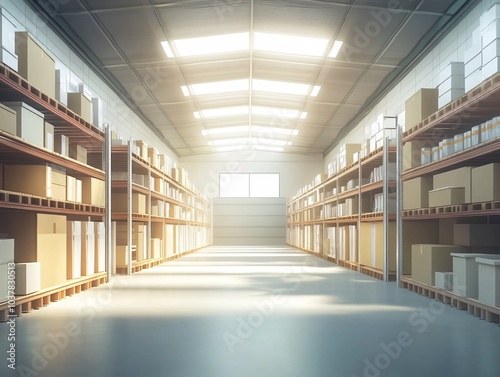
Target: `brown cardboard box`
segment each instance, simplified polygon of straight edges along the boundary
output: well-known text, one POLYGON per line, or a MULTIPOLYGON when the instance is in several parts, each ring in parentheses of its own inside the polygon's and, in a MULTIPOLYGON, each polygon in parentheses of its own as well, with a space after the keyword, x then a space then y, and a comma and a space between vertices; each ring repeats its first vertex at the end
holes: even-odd
POLYGON ((0 163, 0 190, 3 190, 4 188, 4 180, 3 178, 4 174, 4 168, 2 163, 0 163))
POLYGON ((44 126, 44 136, 45 134, 44 141, 44 147, 49 150, 54 152, 54 139, 55 129, 53 125, 45 121, 44 126))
POLYGON ((161 255, 161 239, 157 238, 151 238, 151 255, 152 259, 159 259, 161 255))
POLYGON ((405 102, 405 131, 410 129, 420 122, 425 119, 438 110, 438 89, 432 88, 422 88, 405 102))
POLYGON ((495 201, 500 201, 500 163, 491 163, 483 166, 472 168, 472 188, 471 199, 472 203, 495 201))
POLYGON ((84 120, 92 124, 91 113, 91 101, 82 93, 68 93, 68 108, 80 116, 84 120))
POLYGON ((4 131, 13 135, 17 135, 17 130, 16 111, 0 103, 0 130, 4 131))
POLYGON ((18 73, 32 85, 47 95, 51 98, 55 98, 56 91, 55 62, 32 38, 28 32, 15 32, 15 52, 18 56, 18 73))
POLYGON ((54 138, 54 151, 64 156, 68 157, 69 155, 69 138, 64 135, 55 133, 54 138))
POLYGON ((139 154, 144 160, 148 161, 148 144, 145 142, 141 140, 136 140, 135 142, 136 146, 140 149, 140 154, 139 154))
POLYGON ((167 224, 166 226, 165 224, 165 231, 166 251, 166 256, 169 257, 174 255, 176 251, 175 248, 175 225, 171 224, 167 224))
POLYGON ((436 220, 426 220, 424 221, 404 221, 403 224, 403 273, 405 275, 411 275, 412 269, 412 245, 417 243, 440 244, 439 222, 436 220))
POLYGON ((172 177, 175 181, 180 182, 180 169, 176 168, 172 168, 172 177))
POLYGON ((465 203, 465 187, 444 187, 429 191, 429 207, 435 207, 452 205, 465 203))
POLYGON ((65 170, 53 166, 51 170, 51 178, 52 186, 51 184, 52 199, 56 200, 65 201, 67 200, 66 191, 66 174, 65 170))
POLYGON ((70 157, 76 160, 85 164, 87 164, 87 149, 79 145, 75 144, 70 144, 69 153, 69 157, 70 157))
POLYGON ((0 224, 2 231, 15 240, 15 263, 21 263, 40 262, 41 280, 41 289, 49 288, 66 282, 66 216, 41 214, 28 212, 10 212, 8 216, 2 217, 0 224))
POLYGON ((159 167, 158 160, 158 151, 156 148, 152 147, 148 148, 148 157, 151 165, 155 167, 159 167))
POLYGON ((422 148, 430 148, 434 145, 427 141, 411 141, 413 142, 408 142, 403 145, 402 162, 402 167, 404 171, 421 166, 422 158, 421 159, 422 153, 422 148))
POLYGON ((119 266, 127 266, 128 264, 129 259, 127 249, 128 251, 128 247, 123 245, 117 245, 116 248, 116 265, 119 266))
POLYGON ((101 180, 91 177, 82 177, 82 199, 83 203, 98 206, 105 207, 105 182, 101 180))
POLYGON ((433 189, 433 181, 431 176, 423 176, 412 179, 403 182, 402 195, 403 193, 403 210, 406 210, 422 208, 427 208, 429 205, 428 197, 429 199, 429 191, 433 189))
POLYGON ((445 245, 420 244, 412 245, 412 279, 431 286, 434 286, 435 282, 435 272, 451 272, 453 268, 451 253, 458 253, 466 251, 461 246, 445 245))
POLYGON ((4 165, 4 189, 8 191, 18 192, 48 198, 52 198, 52 167, 45 165, 4 165))
MULTIPOLYGON (((360 264, 366 266, 383 270, 384 266, 384 231, 383 222, 376 222, 372 223, 360 223, 360 236, 359 240, 360 250, 360 264)), ((396 271, 396 242, 395 238, 396 226, 395 222, 392 221, 388 223, 389 231, 389 244, 387 249, 389 258, 389 271, 396 271)))
MULTIPOLYGON (((132 213, 139 214, 148 214, 147 207, 147 201, 146 195, 139 193, 132 193, 132 198, 131 202, 132 206, 132 213)), ((112 201, 112 212, 121 213, 127 213, 127 193, 113 193, 111 203, 112 201)))
POLYGON ((500 224, 455 224, 453 230, 454 245, 478 247, 500 247, 500 224))
POLYGON ((435 175, 433 177, 433 189, 437 189, 447 187, 463 187, 465 191, 464 203, 471 203, 472 173, 472 167, 463 167, 435 175))
POLYGON ((15 278, 16 276, 15 293, 17 295, 27 295, 39 291, 41 288, 41 267, 39 262, 33 262, 29 263, 16 263, 15 268, 15 278))

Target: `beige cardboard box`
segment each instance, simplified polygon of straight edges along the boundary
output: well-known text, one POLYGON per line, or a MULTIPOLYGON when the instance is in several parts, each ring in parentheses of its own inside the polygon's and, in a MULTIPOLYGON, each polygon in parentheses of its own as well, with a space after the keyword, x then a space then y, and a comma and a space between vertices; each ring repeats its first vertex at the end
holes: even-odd
POLYGON ((15 268, 16 283, 15 290, 15 295, 27 295, 39 291, 41 288, 41 264, 38 262, 32 262, 30 263, 16 263, 15 268))
POLYGON ((104 222, 94 222, 95 246, 94 269, 96 273, 105 272, 106 259, 105 244, 105 226, 104 222))
POLYGON ((493 201, 500 201, 500 163, 491 163, 483 166, 472 168, 472 194, 471 200, 473 203, 493 201))
POLYGON ((8 265, 14 262, 14 239, 0 239, 0 303, 7 301, 7 298, 9 290, 9 268, 13 265, 8 265))
POLYGON ((66 176, 66 200, 70 202, 76 202, 76 177, 66 176))
POLYGON ((180 169, 176 168, 172 168, 172 177, 175 181, 180 182, 180 169))
POLYGON ((95 272, 95 233, 94 222, 84 221, 82 223, 82 235, 81 264, 82 270, 81 272, 82 276, 92 276, 95 272))
POLYGON ((423 221, 403 221, 403 275, 411 275, 412 271, 412 245, 415 244, 420 243, 439 244, 440 237, 439 230, 439 224, 437 220, 427 220, 423 221))
POLYGON ((455 224, 453 230, 454 245, 478 247, 498 247, 500 252, 500 224, 455 224))
POLYGON ((128 250, 128 246, 118 245, 116 247, 116 265, 119 266, 124 266, 128 265, 129 261, 128 250))
POLYGON ((139 155, 145 160, 148 161, 148 144, 145 142, 141 140, 136 140, 135 143, 137 147, 138 147, 140 151, 139 155))
POLYGON ((91 101, 82 93, 68 93, 68 108, 80 116, 81 118, 90 123, 92 123, 91 114, 91 101))
POLYGON ((438 88, 422 88, 405 102, 405 131, 410 129, 420 122, 425 119, 438 110, 438 88))
POLYGON ((44 125, 45 129, 44 130, 44 147, 50 151, 54 151, 54 139, 55 129, 53 125, 45 121, 44 125))
POLYGON ((410 180, 404 181, 402 189, 403 193, 403 210, 408 210, 412 209, 425 208, 429 207, 429 200, 428 202, 429 194, 428 194, 433 188, 433 180, 431 176, 422 176, 410 180))
POLYGON ((76 160, 85 164, 87 164, 87 149, 79 145, 75 144, 70 144, 69 153, 69 157, 70 157, 76 160))
POLYGON ((64 156, 68 157, 69 155, 69 138, 64 135, 55 133, 54 138, 54 151, 64 156))
POLYGON ((471 203, 472 173, 472 167, 463 167, 435 175, 433 177, 433 189, 437 189, 447 187, 463 187, 465 191, 464 203, 471 203))
MULTIPOLYGON (((147 207, 147 199, 146 195, 139 193, 132 193, 132 198, 131 202, 132 206, 132 213, 139 214, 148 214, 147 207)), ((112 212, 121 213, 127 213, 127 193, 113 193, 111 203, 112 201, 112 212)))
POLYGON ((4 165, 4 190, 10 191, 24 193, 42 197, 51 198, 52 196, 52 167, 45 165, 4 165))
POLYGON ((500 307, 500 259, 482 258, 476 258, 476 262, 478 263, 478 301, 487 305, 494 307, 500 307))
POLYGON ((67 186, 66 188, 67 182, 66 173, 64 169, 61 169, 56 167, 52 167, 51 172, 51 178, 52 184, 51 188, 52 194, 52 199, 56 200, 65 201, 67 200, 67 186))
POLYGON ((161 255, 161 239, 157 238, 152 238, 151 241, 151 253, 152 259, 159 259, 161 255))
POLYGON ((76 186, 75 201, 78 203, 82 203, 83 197, 83 184, 82 180, 76 179, 76 186))
POLYGON ((67 279, 75 279, 81 277, 81 266, 82 258, 81 254, 82 248, 82 225, 80 221, 72 221, 67 223, 67 271, 67 279))
POLYGON ((15 32, 15 52, 18 56, 18 73, 32 85, 47 95, 51 98, 55 98, 56 91, 55 62, 32 38, 28 32, 15 32))
POLYGON ((4 188, 4 180, 3 178, 4 174, 4 166, 1 162, 0 165, 0 190, 3 190, 4 188))
POLYGON ((0 103, 0 130, 4 131, 13 135, 17 135, 17 130, 16 111, 0 103))
POLYGON ((37 110, 23 102, 4 102, 4 104, 16 112, 16 135, 29 143, 43 148, 45 136, 44 132, 44 115, 37 110))
POLYGON ((105 182, 101 180, 91 177, 83 177, 81 181, 82 181, 82 199, 83 203, 98 206, 105 207, 105 182))
POLYGON ((453 268, 453 265, 451 253, 457 253, 464 252, 467 250, 459 246, 446 245, 420 244, 412 245, 412 279, 431 286, 435 286, 435 272, 451 272, 453 268))
POLYGON ((40 262, 40 279, 41 289, 49 288, 66 282, 66 216, 41 214, 28 212, 12 212, 0 220, 0 225, 4 232, 11 238, 15 239, 15 263, 23 263, 40 262))
POLYGON ((402 162, 402 167, 404 171, 421 166, 422 158, 422 148, 432 148, 432 143, 425 141, 411 141, 413 142, 408 142, 403 145, 402 162))
POLYGON ((149 147, 148 150, 148 154, 149 160, 152 166, 157 167, 159 167, 158 155, 158 151, 157 149, 153 147, 149 147))
POLYGON ((429 191, 429 207, 435 207, 451 205, 461 204, 465 203, 465 187, 444 187, 429 191))

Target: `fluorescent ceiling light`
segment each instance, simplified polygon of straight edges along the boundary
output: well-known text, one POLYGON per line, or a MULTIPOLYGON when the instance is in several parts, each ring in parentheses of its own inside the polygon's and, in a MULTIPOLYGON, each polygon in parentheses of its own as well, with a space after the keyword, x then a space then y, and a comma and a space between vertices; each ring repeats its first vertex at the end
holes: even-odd
POLYGON ((276 81, 265 80, 257 79, 253 79, 252 82, 252 90, 268 92, 289 94, 296 95, 306 95, 309 91, 311 85, 305 84, 276 81))
POLYGON ((300 116, 300 119, 305 119, 307 117, 308 113, 306 112, 302 112, 300 116))
POLYGON ((175 56, 172 50, 170 44, 166 41, 162 41, 161 44, 168 58, 174 58, 175 56))
POLYGON ((282 147, 278 147, 264 146, 258 145, 254 147, 256 148, 254 149, 265 151, 279 152, 283 152, 284 150, 284 148, 282 147))
POLYGON ((333 58, 335 58, 338 54, 344 42, 336 40, 334 43, 332 48, 329 54, 328 53, 328 57, 333 58))
POLYGON ((251 128, 252 132, 260 133, 265 134, 274 134, 287 135, 291 135, 295 136, 298 134, 298 130, 287 129, 285 128, 272 127, 256 126, 252 126, 251 128))
POLYGON ((220 139, 209 142, 210 143, 207 144, 216 146, 223 145, 231 145, 231 144, 235 145, 239 145, 248 144, 248 139, 244 138, 240 138, 236 139, 220 139))
POLYGON ((189 90, 188 90, 187 86, 181 86, 181 89, 183 93, 185 96, 189 96, 190 94, 189 90))
POLYGON ((314 97, 316 97, 318 94, 321 88, 321 86, 313 86, 313 88, 311 92, 311 96, 314 97))
POLYGON ((252 109, 252 114, 258 115, 273 116, 283 118, 296 118, 300 115, 299 114, 298 110, 284 109, 275 108, 267 107, 253 106, 252 109))
POLYGON ((305 37, 292 36, 266 33, 260 33, 256 32, 254 35, 254 49, 257 50, 267 51, 271 52, 319 57, 324 56, 328 41, 327 39, 324 39, 305 37))
POLYGON ((249 33, 235 33, 237 34, 232 34, 204 37, 184 39, 174 40, 173 43, 180 57, 224 53, 247 50, 249 49, 249 33))
POLYGON ((242 115, 248 114, 248 106, 239 106, 235 107, 219 108, 202 110, 201 112, 194 112, 194 116, 198 119, 202 117, 205 118, 209 118, 229 116, 242 115))
POLYGON ((206 136, 209 135, 227 134, 230 133, 240 133, 249 132, 250 128, 249 126, 231 126, 233 127, 229 127, 215 128, 206 130, 202 130, 202 134, 206 136))
POLYGON ((199 95, 216 94, 233 92, 240 91, 244 91, 249 89, 249 79, 243 79, 239 80, 236 80, 217 82, 198 84, 189 85, 190 91, 187 91, 188 95, 183 91, 185 96, 189 96, 191 93, 195 95, 199 95))
POLYGON ((247 146, 243 145, 239 145, 237 146, 233 146, 219 147, 215 148, 216 151, 221 152, 226 152, 237 151, 242 150, 247 148, 247 146))

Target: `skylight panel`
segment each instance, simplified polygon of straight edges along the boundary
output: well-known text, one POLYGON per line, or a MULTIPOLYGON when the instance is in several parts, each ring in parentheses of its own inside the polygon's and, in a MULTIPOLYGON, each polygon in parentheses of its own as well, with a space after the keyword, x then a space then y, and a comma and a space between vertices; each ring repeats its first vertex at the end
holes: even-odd
POLYGON ((230 133, 242 133, 249 132, 250 128, 249 126, 233 126, 231 127, 214 128, 212 129, 202 130, 202 134, 206 136, 209 135, 229 134, 230 133))
POLYGON ((337 57, 338 54, 344 42, 336 40, 333 45, 333 46, 328 55, 328 57, 333 58, 337 57))
POLYGON ((255 32, 254 35, 254 49, 268 52, 308 56, 317 57, 321 57, 325 55, 325 51, 329 41, 326 39, 276 34, 255 32))
POLYGON ((249 48, 249 33, 237 33, 231 34, 213 36, 174 40, 173 43, 179 56, 183 57, 204 55, 225 53, 248 50, 249 48))
POLYGON ((204 95, 226 93, 242 91, 245 91, 249 89, 249 79, 241 79, 239 80, 233 80, 209 83, 195 84, 189 86, 188 94, 184 93, 185 96, 189 96, 191 94, 199 96, 204 95))

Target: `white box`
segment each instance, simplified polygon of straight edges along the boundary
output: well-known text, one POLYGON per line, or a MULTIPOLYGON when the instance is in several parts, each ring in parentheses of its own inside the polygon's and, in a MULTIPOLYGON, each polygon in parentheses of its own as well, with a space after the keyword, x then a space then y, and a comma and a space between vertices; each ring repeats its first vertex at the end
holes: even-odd
POLYGON ((15 295, 25 295, 33 293, 39 291, 41 288, 41 275, 40 262, 32 262, 30 263, 16 263, 15 269, 16 273, 16 280, 15 295))
POLYGON ((55 99, 60 102, 66 106, 68 102, 68 88, 69 76, 66 71, 63 74, 63 71, 58 69, 55 72, 56 81, 56 85, 55 94, 56 98, 55 99))
POLYGON ((465 87, 465 76, 463 75, 461 76, 451 76, 449 77, 438 86, 439 96, 441 96, 445 93, 453 89, 464 89, 465 87))
POLYGON ((8 286, 9 278, 9 264, 14 263, 14 239, 0 239, 0 303, 7 301, 7 297, 9 292, 8 286))
POLYGON ((44 115, 40 112, 28 105, 22 102, 4 102, 3 104, 11 108, 16 111, 17 135, 27 142, 43 148, 45 140, 44 125, 44 115))
POLYGON ((5 64, 16 71, 18 71, 18 58, 15 52, 15 33, 18 28, 14 21, 15 19, 12 15, 7 12, 4 8, 0 8, 0 42, 2 48, 0 50, 0 60, 5 64))
POLYGON ((95 229, 94 227, 95 237, 95 267, 94 269, 96 273, 103 272, 105 271, 106 256, 105 249, 105 229, 104 222, 94 222, 95 229))
POLYGON ((437 288, 445 290, 450 291, 453 289, 453 273, 451 272, 435 272, 435 285, 437 288))
POLYGON ((467 149, 471 147, 472 145, 472 141, 471 139, 472 135, 471 131, 465 131, 463 135, 464 140, 463 143, 463 149, 467 149))
POLYGON ((500 57, 496 57, 488 63, 484 65, 483 66, 481 71, 482 77, 482 81, 483 81, 491 77, 497 73, 500 72, 500 57))
POLYGON ((495 20, 500 18, 500 5, 498 4, 493 4, 490 9, 482 14, 480 18, 480 26, 481 30, 483 30, 490 24, 495 20))
POLYGON ((82 224, 82 248, 81 253, 82 257, 81 264, 82 269, 81 274, 83 276, 92 276, 95 272, 95 235, 94 226, 93 222, 84 221, 82 224))
POLYGON ((478 264, 475 258, 485 258, 500 259, 500 255, 495 256, 494 254, 474 253, 452 253, 453 261, 453 272, 454 276, 453 287, 453 292, 458 295, 469 298, 478 298, 478 264))
POLYGON ((465 77, 467 77, 474 73, 476 70, 481 69, 482 65, 482 57, 481 53, 473 57, 470 61, 465 64, 465 77))
POLYGON ((445 68, 440 71, 439 76, 439 83, 441 84, 451 77, 454 76, 464 77, 465 75, 464 63, 462 62, 450 62, 445 68))
POLYGON ((486 47, 496 39, 500 38, 500 20, 498 19, 494 19, 491 23, 484 27, 481 32, 482 45, 481 45, 483 49, 486 47))
POLYGON ((487 46, 483 48, 482 53, 482 61, 483 67, 495 58, 499 56, 500 56, 500 39, 496 39, 487 46))
POLYGON ((68 279, 75 279, 81 277, 81 264, 82 258, 81 254, 82 246, 82 225, 80 221, 68 221, 67 224, 67 275, 68 279))
MULTIPOLYGON (((438 99, 438 108, 442 108, 442 107, 459 98, 465 94, 465 88, 456 88, 449 90, 440 95, 438 99)), ((464 86, 465 84, 465 78, 464 80, 464 86)))
POLYGON ((465 90, 466 94, 469 91, 482 83, 482 74, 481 69, 477 69, 477 70, 473 72, 468 76, 465 77, 465 90))
POLYGON ((479 276, 478 283, 478 300, 482 303, 495 307, 500 307, 500 259, 481 258, 477 258, 476 261, 479 265, 478 276, 479 276))
POLYGON ((454 136, 454 152, 459 152, 463 150, 464 148, 464 134, 458 134, 454 136))
POLYGON ((480 135, 480 125, 476 125, 471 128, 471 147, 477 146, 481 142, 480 135))
POLYGON ((103 107, 101 99, 96 97, 92 97, 91 100, 92 124, 97 127, 101 129, 103 129, 103 107))

